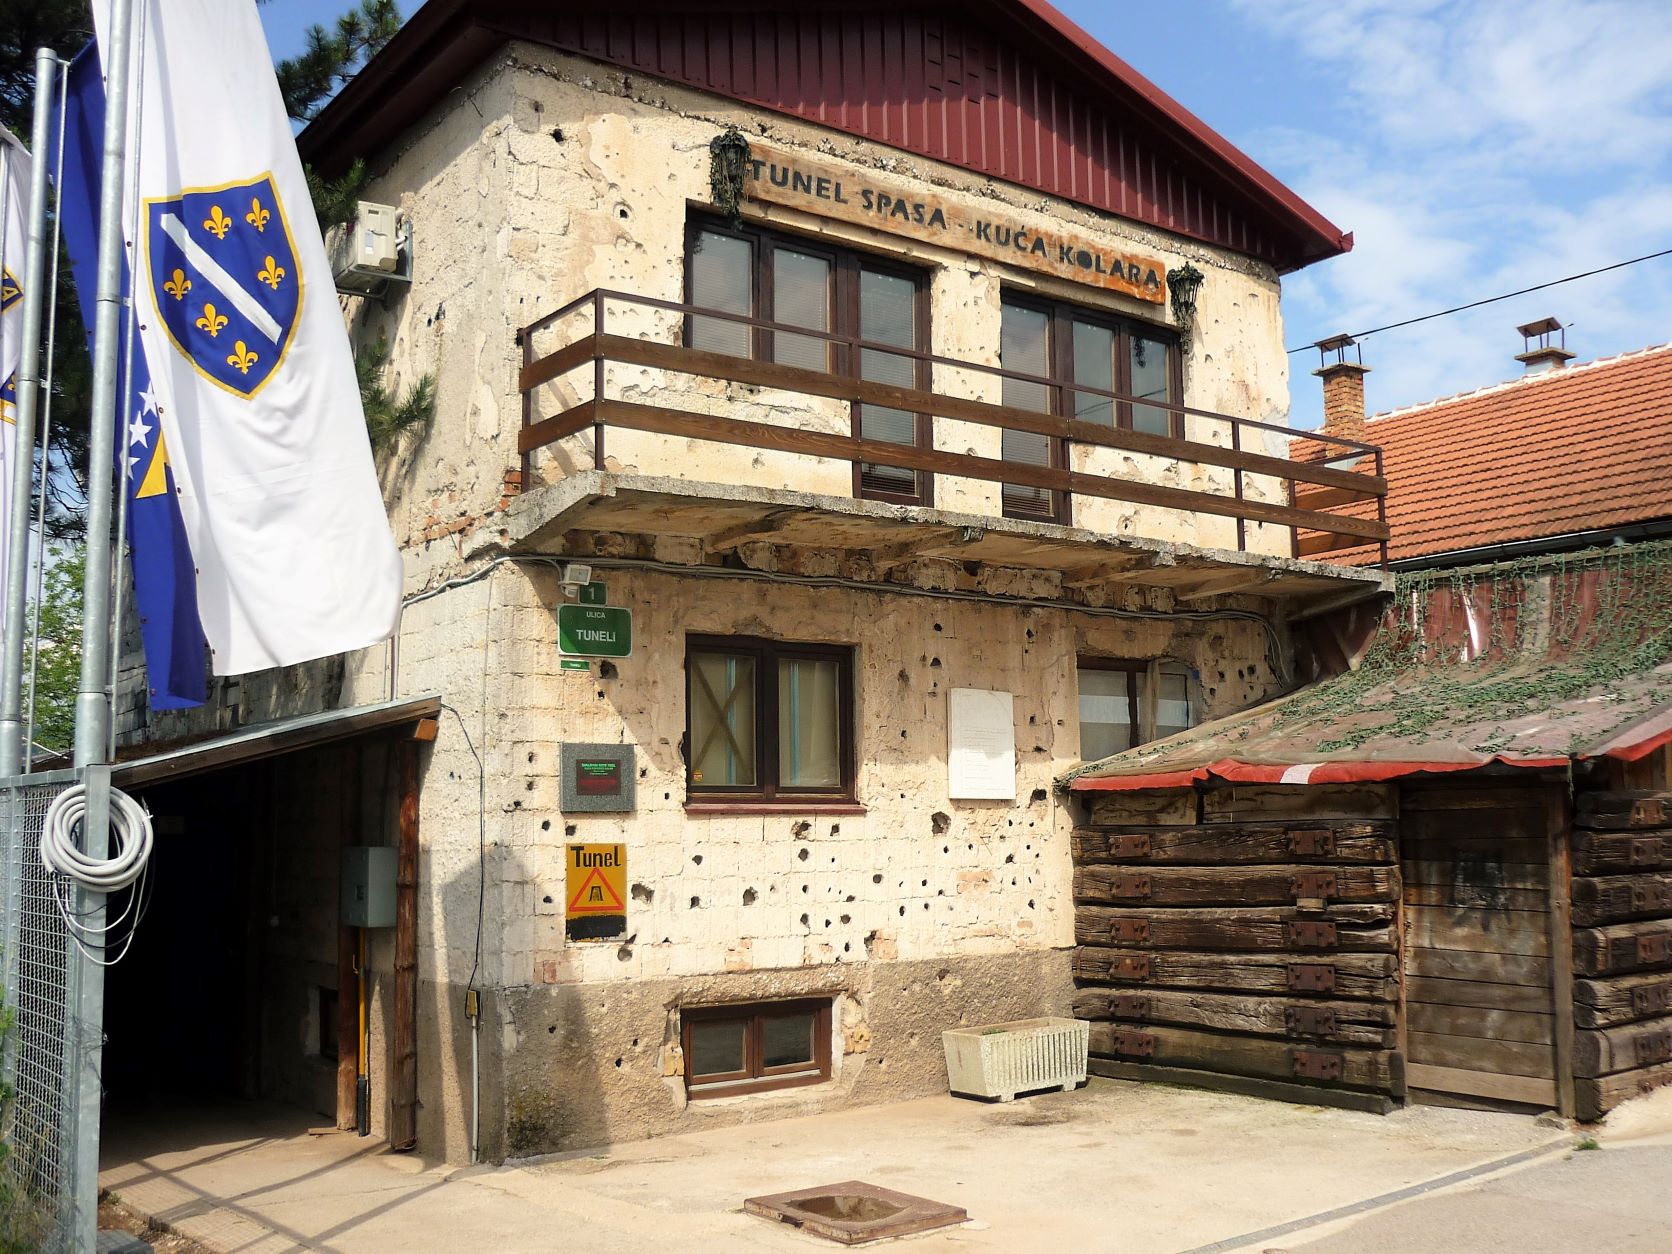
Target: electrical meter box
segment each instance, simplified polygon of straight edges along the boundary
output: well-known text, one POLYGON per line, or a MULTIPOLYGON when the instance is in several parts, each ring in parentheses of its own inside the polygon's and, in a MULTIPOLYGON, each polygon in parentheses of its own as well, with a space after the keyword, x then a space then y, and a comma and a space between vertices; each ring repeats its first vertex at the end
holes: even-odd
POLYGON ((398 850, 390 846, 369 847, 355 846, 342 850, 341 887, 341 921, 344 925, 365 928, 393 927, 396 922, 396 890, 398 850))

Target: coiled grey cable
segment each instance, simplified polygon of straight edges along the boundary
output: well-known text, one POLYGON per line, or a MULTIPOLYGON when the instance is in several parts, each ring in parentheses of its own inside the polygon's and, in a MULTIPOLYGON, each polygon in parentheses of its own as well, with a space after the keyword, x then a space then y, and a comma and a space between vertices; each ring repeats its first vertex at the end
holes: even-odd
POLYGON ((76 832, 86 815, 86 788, 78 784, 62 792, 51 804, 45 817, 40 846, 41 861, 48 871, 71 879, 86 889, 107 893, 118 891, 134 883, 142 874, 154 844, 151 819, 144 807, 119 789, 110 789, 110 818, 116 852, 108 857, 90 857, 77 847, 76 832))

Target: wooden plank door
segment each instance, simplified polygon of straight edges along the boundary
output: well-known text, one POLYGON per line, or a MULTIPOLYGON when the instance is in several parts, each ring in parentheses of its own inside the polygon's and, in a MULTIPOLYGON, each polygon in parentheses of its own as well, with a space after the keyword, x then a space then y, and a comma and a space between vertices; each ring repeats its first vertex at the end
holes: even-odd
POLYGON ((1546 1106, 1558 1104, 1549 906, 1550 872, 1546 790, 1535 786, 1409 787, 1402 794, 1400 826, 1404 914, 1404 958, 1408 1083, 1411 1089, 1546 1106))

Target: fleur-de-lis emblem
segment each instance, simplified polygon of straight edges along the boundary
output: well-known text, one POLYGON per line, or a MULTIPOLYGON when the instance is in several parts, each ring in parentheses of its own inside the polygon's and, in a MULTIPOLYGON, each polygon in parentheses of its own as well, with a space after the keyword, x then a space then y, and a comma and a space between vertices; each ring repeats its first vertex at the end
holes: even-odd
POLYGON ((257 278, 276 290, 286 275, 285 269, 277 263, 273 255, 267 255, 265 259, 265 267, 258 273, 257 278))
POLYGON ((219 314, 212 303, 205 303, 202 315, 196 321, 195 325, 206 332, 212 338, 216 338, 221 330, 226 326, 228 320, 226 316, 219 314))
POLYGON ((261 206, 259 198, 252 198, 250 212, 245 215, 245 220, 253 226, 259 232, 264 233, 265 227, 270 218, 270 211, 261 206))
POLYGON ((213 233, 218 240, 223 240, 233 224, 232 219, 225 214, 219 205, 214 205, 211 209, 210 216, 203 221, 203 227, 213 233))
POLYGON ((193 284, 182 269, 177 268, 172 271, 171 277, 162 284, 164 291, 178 301, 183 299, 186 294, 192 289, 193 284))
POLYGON ((249 349, 244 341, 238 340, 235 344, 234 352, 226 358, 226 362, 237 369, 243 374, 247 375, 252 366, 258 362, 259 356, 249 349))

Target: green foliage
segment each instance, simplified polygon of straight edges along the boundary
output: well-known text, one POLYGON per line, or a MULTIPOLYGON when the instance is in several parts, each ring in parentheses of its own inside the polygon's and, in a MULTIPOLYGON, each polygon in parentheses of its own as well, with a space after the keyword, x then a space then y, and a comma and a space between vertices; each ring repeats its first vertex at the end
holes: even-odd
MULTIPOLYGON (((1599 690, 1618 707, 1618 727, 1647 712, 1639 707, 1672 701, 1672 676, 1649 676, 1649 672, 1672 657, 1672 543, 1657 542, 1522 559, 1473 568, 1411 572, 1398 575, 1393 605, 1356 671, 1327 682, 1296 698, 1285 710, 1285 720, 1309 720, 1321 726, 1341 719, 1342 727, 1316 745, 1323 752, 1355 749, 1374 737, 1415 738, 1439 725, 1462 727, 1540 712, 1599 690), (1424 617, 1439 600, 1474 608, 1474 619, 1486 630, 1470 662, 1456 661, 1459 643, 1437 644, 1424 629, 1424 617), (1628 677, 1638 677, 1630 701, 1608 687, 1628 677)), ((1512 732, 1488 728, 1469 749, 1498 754, 1512 745, 1512 732)))
POLYGON ((40 645, 35 691, 35 753, 43 749, 66 752, 73 744, 74 706, 80 679, 82 624, 81 603, 86 551, 80 546, 61 545, 49 549, 49 565, 44 575, 40 619, 40 645))
POLYGON ((361 0, 360 4, 341 15, 331 30, 321 24, 309 28, 306 48, 299 56, 281 61, 276 68, 281 93, 289 116, 299 121, 310 121, 349 78, 393 37, 403 22, 395 0, 361 0))
POLYGON ((365 420, 374 453, 382 453, 393 447, 406 431, 426 425, 434 416, 436 405, 434 379, 430 374, 422 375, 399 397, 384 384, 382 377, 389 353, 387 341, 380 338, 376 343, 357 352, 355 362, 365 420))
POLYGON ((1575 1151, 1582 1152, 1600 1150, 1600 1145, 1597 1139, 1592 1136, 1585 1136, 1578 1139, 1574 1147, 1575 1151))
POLYGON ((367 179, 364 160, 356 160, 345 174, 334 180, 323 179, 311 166, 305 168, 309 192, 322 233, 354 220, 367 179))
MULTIPOLYGON (((50 1208, 30 1189, 30 1173, 27 1151, 29 1139, 18 1125, 14 1090, 0 1078, 0 1254, 32 1254, 40 1249, 51 1231, 53 1218, 50 1208)), ((0 999, 0 1055, 8 1051, 15 1021, 12 1009, 0 999)))

